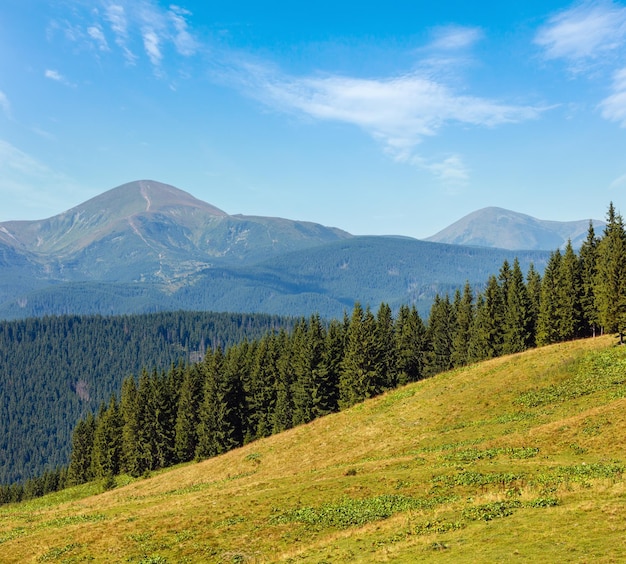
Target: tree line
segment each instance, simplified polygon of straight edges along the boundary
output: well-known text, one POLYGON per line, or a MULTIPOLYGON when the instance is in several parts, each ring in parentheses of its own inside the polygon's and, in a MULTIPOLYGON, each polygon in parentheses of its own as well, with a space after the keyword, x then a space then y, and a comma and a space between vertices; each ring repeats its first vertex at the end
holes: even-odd
POLYGON ((218 455, 254 440, 303 424, 404 384, 414 382, 455 367, 556 342, 592 336, 602 332, 626 331, 626 234, 622 219, 611 203, 603 236, 597 237, 591 224, 585 241, 577 254, 569 243, 564 249, 553 252, 542 277, 531 265, 524 277, 518 261, 504 261, 498 274, 490 276, 483 290, 477 291, 467 284, 451 296, 436 296, 425 323, 414 307, 402 306, 395 317, 386 303, 375 312, 357 302, 349 316, 326 323, 317 315, 296 321, 292 331, 274 330, 260 338, 209 350, 201 362, 176 365, 166 372, 143 370, 138 378, 126 378, 119 396, 113 394, 96 414, 88 414, 74 429, 70 465, 33 481, 38 483, 0 488, 0 502, 14 499, 37 492, 98 479, 109 480, 121 472, 137 476, 171 465, 218 455))

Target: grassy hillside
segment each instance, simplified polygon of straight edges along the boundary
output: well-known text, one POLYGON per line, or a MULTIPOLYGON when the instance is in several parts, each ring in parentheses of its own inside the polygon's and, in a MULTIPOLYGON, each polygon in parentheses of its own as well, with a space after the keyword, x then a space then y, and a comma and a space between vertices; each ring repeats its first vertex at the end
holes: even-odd
POLYGON ((371 562, 412 562, 577 561, 612 562, 626 560, 626 347, 615 347, 611 337, 552 346, 450 372, 395 391, 347 410, 201 463, 183 466, 134 482, 121 477, 117 488, 103 493, 101 484, 91 484, 21 504, 0 508, 0 559, 4 562, 371 562))

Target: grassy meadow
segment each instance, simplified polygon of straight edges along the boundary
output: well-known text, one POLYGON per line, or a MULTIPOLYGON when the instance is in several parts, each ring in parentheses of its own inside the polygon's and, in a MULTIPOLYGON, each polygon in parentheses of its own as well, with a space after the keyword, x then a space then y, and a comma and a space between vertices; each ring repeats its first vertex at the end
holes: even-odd
POLYGON ((145 563, 211 562, 222 563, 300 562, 313 563, 368 562, 626 562, 626 347, 618 347, 610 336, 550 346, 452 371, 399 389, 349 409, 203 462, 180 466, 136 480, 118 476, 116 488, 105 491, 101 483, 88 484, 27 502, 0 507, 0 562, 126 562, 145 563))

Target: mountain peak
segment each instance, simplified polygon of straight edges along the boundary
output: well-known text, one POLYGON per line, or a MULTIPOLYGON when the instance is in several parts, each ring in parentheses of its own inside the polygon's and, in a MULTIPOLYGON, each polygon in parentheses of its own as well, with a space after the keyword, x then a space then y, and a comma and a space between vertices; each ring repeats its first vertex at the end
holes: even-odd
MULTIPOLYGON (((574 248, 579 248, 586 237, 590 219, 564 222, 541 220, 528 215, 497 207, 487 207, 472 212, 426 240, 432 242, 507 249, 508 250, 543 250, 552 251, 558 248, 563 248, 570 239, 574 248)), ((596 229, 605 225, 601 220, 591 220, 596 229)))
POLYGON ((109 190, 64 213, 71 214, 75 211, 96 208, 111 210, 120 215, 140 213, 154 213, 158 211, 170 210, 177 207, 194 208, 201 210, 207 214, 219 217, 226 217, 227 213, 216 207, 197 199, 190 194, 173 186, 152 180, 136 180, 109 190))

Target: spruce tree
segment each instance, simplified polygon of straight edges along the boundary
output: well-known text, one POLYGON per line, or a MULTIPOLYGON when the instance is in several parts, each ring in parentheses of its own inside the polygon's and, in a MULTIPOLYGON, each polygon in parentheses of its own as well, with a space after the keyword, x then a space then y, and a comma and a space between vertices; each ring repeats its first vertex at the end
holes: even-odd
MULTIPOLYGON (((177 459, 180 463, 193 460, 198 442, 199 408, 202 398, 202 374, 199 363, 186 369, 182 380, 178 402, 177 409, 175 432, 175 450, 177 459)), ((204 358, 207 363, 207 356, 213 356, 210 350, 204 358)))
POLYGON ((361 305, 357 302, 354 307, 347 332, 345 353, 343 358, 339 386, 339 404, 342 409, 350 406, 374 395, 380 391, 377 387, 378 378, 376 372, 378 362, 375 331, 376 321, 368 306, 364 313, 361 305))
POLYGON ((316 380, 318 388, 315 404, 315 411, 318 416, 322 416, 339 410, 339 380, 341 372, 341 364, 344 354, 344 325, 340 322, 336 320, 331 320, 325 338, 321 362, 316 375, 316 380))
POLYGON ((443 299, 437 294, 431 307, 428 325, 427 333, 430 349, 427 359, 426 371, 427 375, 433 375, 448 370, 453 366, 452 361, 453 341, 456 328, 453 309, 448 294, 443 299))
POLYGON ((381 303, 376 316, 375 335, 375 341, 377 364, 375 369, 377 381, 376 388, 381 391, 396 388, 398 381, 398 375, 396 371, 396 364, 394 341, 394 321, 391 309, 387 303, 381 303))
POLYGON ((590 220, 587 236, 580 249, 579 255, 581 282, 581 294, 580 301, 583 321, 583 325, 586 336, 591 336, 595 337, 597 329, 599 325, 599 316, 596 304, 595 290, 597 271, 597 255, 598 239, 595 234, 593 224, 590 220))
POLYGON ((302 357, 303 353, 305 324, 303 319, 290 338, 282 330, 278 339, 279 347, 279 356, 277 362, 277 372, 275 382, 276 401, 271 417, 273 422, 272 429, 273 434, 289 429, 295 424, 299 424, 305 422, 308 414, 311 410, 312 401, 310 392, 311 382, 302 366, 302 357), (300 392, 297 396, 299 403, 295 406, 296 388, 300 392))
POLYGON ((618 332, 620 337, 620 344, 623 340, 623 333, 626 329, 626 234, 621 215, 616 212, 611 202, 607 216, 607 223, 603 237, 598 246, 596 282, 596 304, 599 316, 599 320, 605 331, 610 332, 618 332))
POLYGON ((497 357, 502 354, 504 328, 504 307, 502 294, 496 278, 493 274, 489 279, 485 291, 477 297, 476 310, 470 340, 469 351, 469 361, 474 362, 497 357))
POLYGON ((97 418, 94 434, 92 457, 92 473, 94 477, 99 478, 114 476, 120 473, 122 454, 122 425, 120 412, 117 403, 115 395, 112 395, 107 407, 102 407, 97 418))
POLYGON ((141 463, 139 453, 139 428, 141 424, 138 400, 138 392, 136 382, 132 376, 127 378, 123 382, 120 403, 120 410, 122 426, 122 456, 121 461, 122 469, 133 476, 139 476, 144 470, 141 463))
POLYGON ((397 380, 400 385, 420 380, 424 377, 428 351, 427 330, 415 307, 403 305, 400 309, 396 320, 394 333, 396 354, 395 353, 397 380))
POLYGON ((474 314, 474 298, 473 291, 469 283, 466 281, 462 295, 459 290, 455 293, 454 306, 455 324, 456 330, 454 334, 451 360, 454 367, 465 366, 469 361, 469 347, 474 314))
POLYGON ((568 242, 559 266, 558 277, 558 307, 559 311, 558 322, 558 326, 559 340, 563 341, 573 339, 581 336, 583 328, 582 311, 581 300, 582 286, 580 268, 580 263, 572 248, 571 241, 568 242))
POLYGON ((68 472, 68 485, 78 485, 89 481, 93 478, 92 465, 92 456, 95 426, 95 419, 92 413, 89 413, 85 419, 79 420, 73 432, 71 457, 68 472))
POLYGON ((537 345, 541 346, 555 343, 560 341, 559 322, 560 317, 559 304, 559 277, 560 265, 562 258, 560 251, 556 250, 551 255, 542 278, 540 307, 537 320, 536 341, 537 345))
POLYGON ((521 352, 532 346, 533 342, 533 326, 532 307, 518 259, 516 258, 512 268, 507 286, 505 317, 503 326, 504 330, 502 353, 507 354, 521 352))
POLYGON ((531 346, 535 346, 536 342, 537 322, 540 309, 541 297, 541 277, 533 263, 530 263, 526 278, 526 286, 530 304, 531 328, 531 346))

